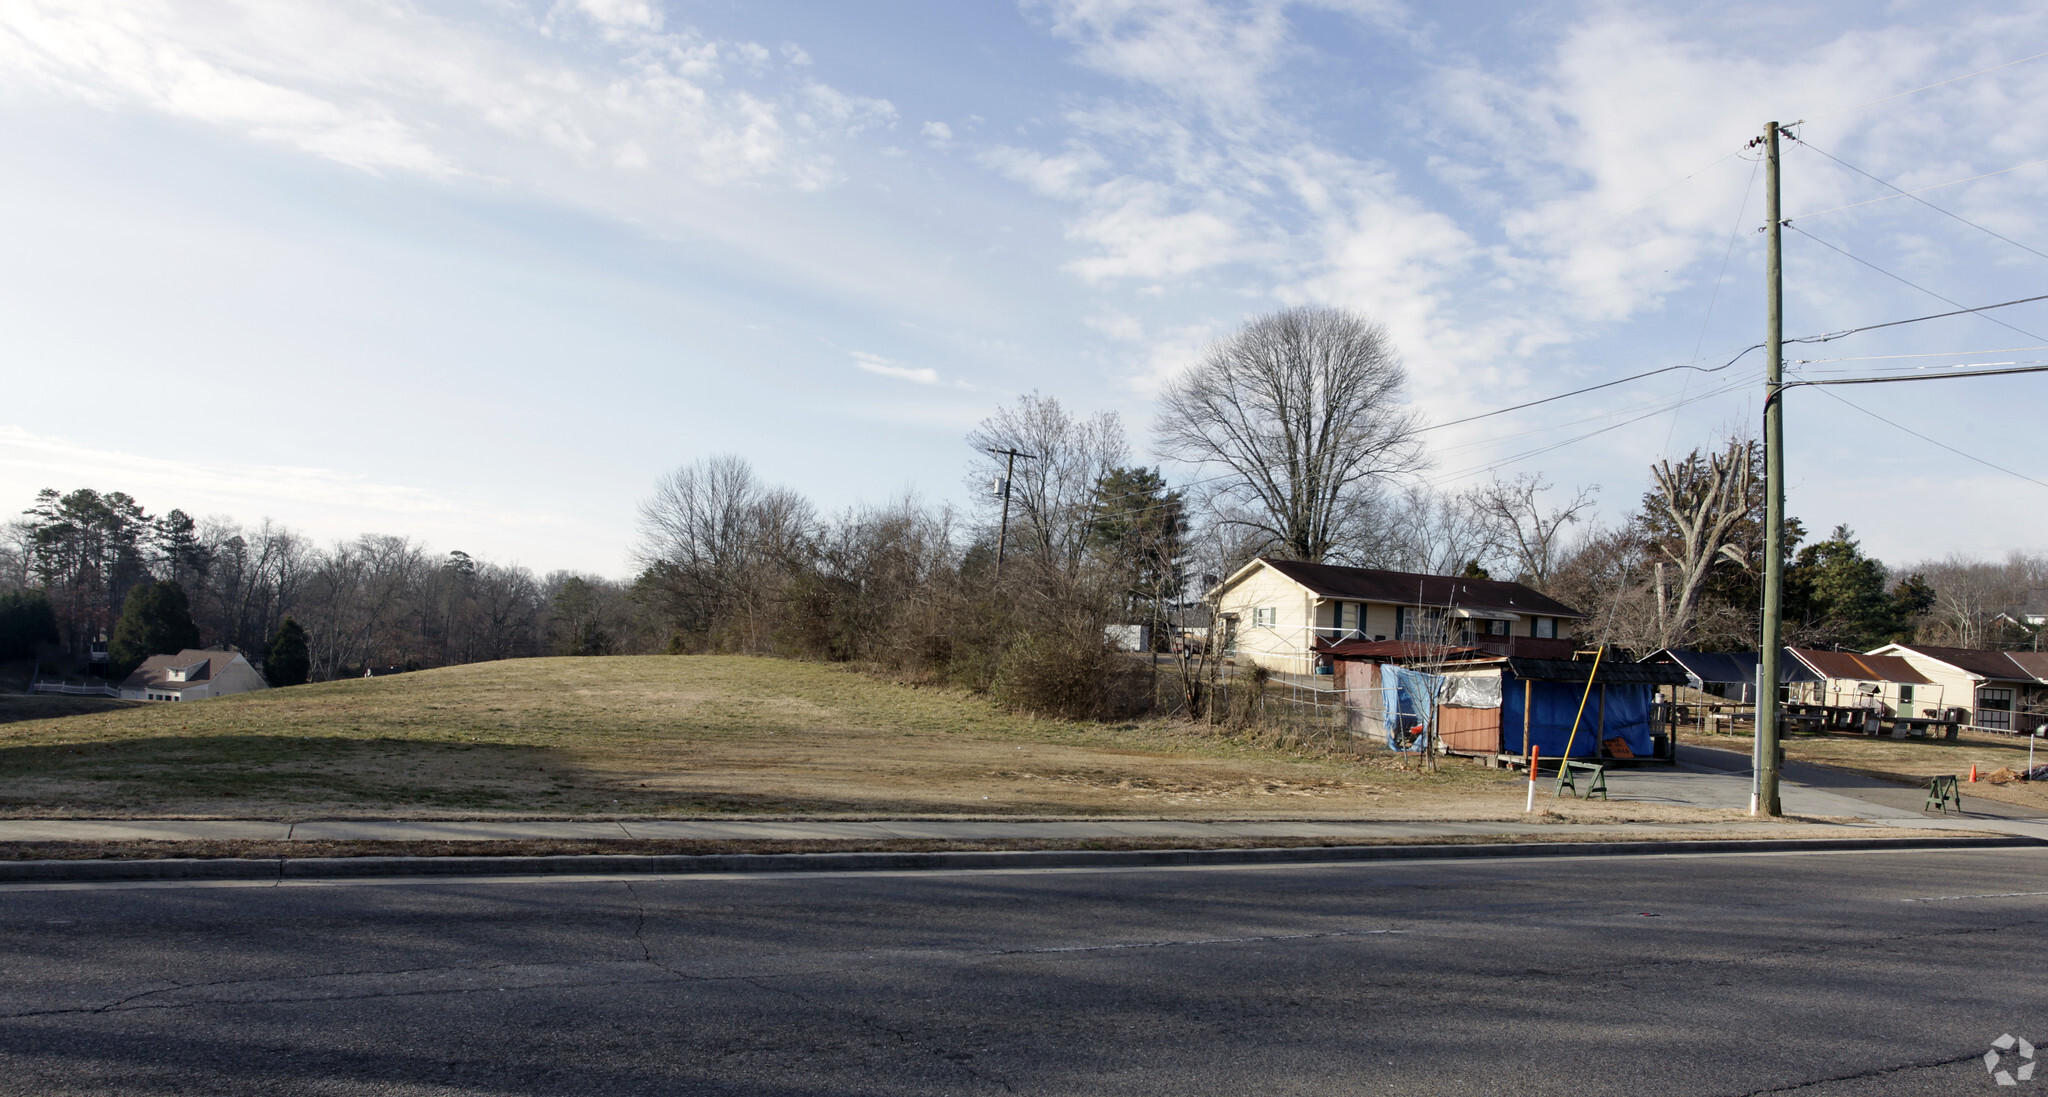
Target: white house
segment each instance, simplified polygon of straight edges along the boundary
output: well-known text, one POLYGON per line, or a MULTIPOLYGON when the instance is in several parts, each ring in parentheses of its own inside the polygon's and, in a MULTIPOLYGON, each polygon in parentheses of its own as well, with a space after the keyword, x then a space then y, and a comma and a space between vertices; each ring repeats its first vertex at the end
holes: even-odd
POLYGON ((2033 653, 1976 650, 1913 644, 1891 644, 1874 650, 1873 654, 1899 657, 1942 689, 1945 705, 1968 709, 1967 724, 1998 731, 2031 731, 2045 721, 2038 714, 2048 694, 2042 687, 2048 683, 2035 673, 2043 668, 2041 658, 2033 653))
POLYGON ((1209 592, 1217 620, 1212 632, 1227 655, 1283 673, 1313 673, 1321 649, 1342 641, 1403 640, 1505 648, 1512 638, 1567 642, 1586 615, 1520 583, 1426 575, 1261 558, 1246 565, 1209 592))
POLYGON ((120 684, 120 696, 130 699, 158 701, 194 700, 269 688, 263 678, 241 654, 235 652, 186 649, 174 655, 159 655, 148 658, 120 684))

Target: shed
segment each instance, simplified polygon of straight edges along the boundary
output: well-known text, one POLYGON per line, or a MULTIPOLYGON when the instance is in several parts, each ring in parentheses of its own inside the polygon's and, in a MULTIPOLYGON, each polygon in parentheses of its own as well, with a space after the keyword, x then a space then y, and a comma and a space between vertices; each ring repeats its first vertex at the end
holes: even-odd
POLYGON ((1447 750, 1468 754, 1525 754, 1532 743, 1545 758, 1563 758, 1569 741, 1572 757, 1676 757, 1654 723, 1657 686, 1685 684, 1687 673, 1678 665, 1611 661, 1593 661, 1508 657, 1469 660, 1443 667, 1445 682, 1438 711, 1439 735, 1447 750), (1626 755, 1608 748, 1608 742, 1619 739, 1626 746, 1626 755), (1572 741, 1575 720, 1579 723, 1576 741, 1572 741))
MULTIPOLYGON (((1760 652, 1706 652, 1678 649, 1663 649, 1646 658, 1645 662, 1674 664, 1684 669, 1688 676, 1687 685, 1706 693, 1746 704, 1754 703, 1760 652)), ((1780 685, 1820 681, 1819 677, 1786 649, 1781 649, 1778 673, 1780 685)))

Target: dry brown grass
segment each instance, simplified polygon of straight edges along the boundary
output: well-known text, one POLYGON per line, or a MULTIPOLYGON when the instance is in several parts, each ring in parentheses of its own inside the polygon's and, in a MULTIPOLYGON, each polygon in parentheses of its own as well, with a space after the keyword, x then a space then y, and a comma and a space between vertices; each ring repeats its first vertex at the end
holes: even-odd
POLYGON ((1353 756, 1211 734, 1202 728, 1156 722, 1116 725, 1039 719, 1007 712, 965 693, 889 683, 839 667, 755 658, 650 656, 519 660, 298 687, 203 702, 151 705, 58 718, 0 722, 0 814, 15 816, 565 816, 718 813, 1271 816, 1477 819, 1518 817, 1521 785, 1510 774, 1452 760, 1438 774, 1417 774, 1363 740, 1353 756))

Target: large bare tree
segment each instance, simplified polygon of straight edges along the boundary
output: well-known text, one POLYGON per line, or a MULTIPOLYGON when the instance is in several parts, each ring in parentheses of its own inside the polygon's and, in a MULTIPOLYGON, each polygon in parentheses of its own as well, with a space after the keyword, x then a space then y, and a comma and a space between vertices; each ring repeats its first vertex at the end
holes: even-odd
MULTIPOLYGON (((985 487, 1011 473, 1008 551, 1071 574, 1079 569, 1087 549, 1099 483, 1128 459, 1128 448, 1120 419, 1113 411, 1082 418, 1067 411, 1057 399, 1033 392, 1002 406, 966 438, 977 454, 968 478, 971 485, 985 487), (1007 450, 1030 455, 1011 462, 1001 452, 1007 450)), ((983 497, 992 537, 999 519, 1000 499, 993 491, 983 497)))
POLYGON ((1519 570, 1518 579, 1543 590, 1548 587, 1564 547, 1561 538, 1562 531, 1592 507, 1597 486, 1576 489, 1571 498, 1559 506, 1546 507, 1541 497, 1551 486, 1540 474, 1524 474, 1511 481, 1496 479, 1476 491, 1473 498, 1478 508, 1490 518, 1500 546, 1512 555, 1519 570))
POLYGON ((1295 307, 1254 319, 1212 347, 1202 362, 1166 388, 1156 426, 1161 451, 1166 457, 1225 472, 1211 496, 1219 517, 1259 534, 1266 551, 1314 562, 1347 557, 1376 489, 1389 477, 1414 471, 1422 465, 1417 415, 1403 403, 1406 373, 1382 325, 1335 307, 1295 307))
POLYGON ((1726 449, 1715 454, 1695 451, 1679 462, 1661 461, 1652 468, 1654 490, 1644 498, 1653 537, 1658 616, 1658 647, 1671 647, 1683 642, 1691 630, 1710 572, 1723 560, 1739 568, 1749 563, 1737 545, 1737 531, 1758 506, 1761 486, 1756 480, 1755 440, 1731 439, 1726 449))

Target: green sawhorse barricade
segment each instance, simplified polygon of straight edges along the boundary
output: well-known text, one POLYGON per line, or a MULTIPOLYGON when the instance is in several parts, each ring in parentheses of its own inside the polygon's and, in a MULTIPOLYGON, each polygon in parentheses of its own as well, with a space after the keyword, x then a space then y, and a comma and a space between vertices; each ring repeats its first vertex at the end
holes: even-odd
POLYGON ((1931 778, 1928 788, 1928 794, 1922 810, 1939 810, 1945 815, 1951 804, 1959 814, 1961 810, 1958 779, 1955 775, 1944 775, 1931 778))
POLYGON ((1596 794, 1603 800, 1608 799, 1604 766, 1592 763, 1572 761, 1567 760, 1561 764, 1553 795, 1558 796, 1568 789, 1577 797, 1591 799, 1596 794), (1575 775, 1590 775, 1591 779, 1583 795, 1578 789, 1575 775))

